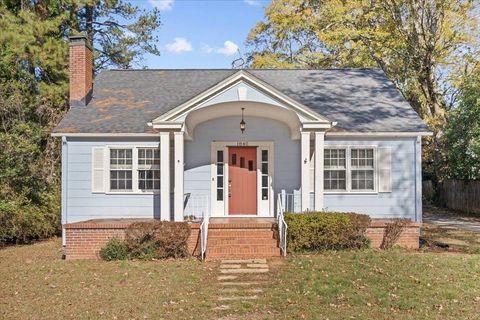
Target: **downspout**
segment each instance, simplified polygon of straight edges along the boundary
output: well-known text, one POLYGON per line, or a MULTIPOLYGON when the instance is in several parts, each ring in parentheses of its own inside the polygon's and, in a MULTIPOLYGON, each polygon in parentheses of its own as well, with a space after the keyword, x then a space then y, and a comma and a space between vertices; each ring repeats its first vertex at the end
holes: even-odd
POLYGON ((61 213, 62 235, 62 246, 65 247, 66 245, 66 239, 65 228, 62 226, 68 222, 67 214, 68 190, 67 191, 68 179, 68 147, 67 138, 64 136, 62 136, 62 147, 61 170, 61 213))

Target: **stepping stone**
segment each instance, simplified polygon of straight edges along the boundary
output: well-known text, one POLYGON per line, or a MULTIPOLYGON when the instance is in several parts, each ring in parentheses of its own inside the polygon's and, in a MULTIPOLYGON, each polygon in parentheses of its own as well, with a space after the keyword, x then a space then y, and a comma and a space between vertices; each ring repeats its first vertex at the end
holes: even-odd
POLYGON ((218 280, 222 281, 225 280, 233 280, 237 278, 239 276, 231 275, 220 275, 222 276, 218 276, 217 279, 218 280))
POLYGON ((221 305, 219 306, 218 306, 212 309, 215 310, 228 310, 232 307, 228 305, 221 305))
POLYGON ((267 263, 266 259, 233 259, 231 260, 222 260, 221 263, 224 264, 249 264, 256 263, 265 264, 267 263))
POLYGON ((260 283, 256 282, 222 282, 221 285, 232 286, 246 286, 257 285, 260 283))
POLYGON ((267 269, 256 269, 250 268, 252 269, 226 269, 220 270, 220 272, 225 274, 225 273, 229 274, 230 273, 236 274, 241 273, 254 273, 252 274, 259 273, 266 273, 270 271, 267 269))
POLYGON ((253 300, 258 299, 258 296, 254 295, 255 296, 239 296, 223 297, 219 297, 218 300, 221 301, 225 301, 242 300, 253 300))
POLYGON ((247 264, 247 267, 250 268, 268 268, 268 264, 247 264))
POLYGON ((264 291, 261 289, 246 289, 245 292, 254 293, 261 293, 264 291))
POLYGON ((222 288, 224 289, 220 289, 220 292, 229 293, 236 292, 240 291, 236 288, 222 288))
POLYGON ((221 265, 220 268, 223 269, 237 269, 241 268, 241 265, 239 264, 224 264, 226 265, 221 265))

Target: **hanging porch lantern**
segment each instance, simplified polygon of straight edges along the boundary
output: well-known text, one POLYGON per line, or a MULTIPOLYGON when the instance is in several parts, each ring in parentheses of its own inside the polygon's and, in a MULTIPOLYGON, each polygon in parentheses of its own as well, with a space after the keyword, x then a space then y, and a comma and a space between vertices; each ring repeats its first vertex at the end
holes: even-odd
POLYGON ((243 134, 246 128, 246 124, 244 120, 244 109, 246 108, 241 108, 242 112, 242 118, 240 124, 240 129, 242 134, 243 134))

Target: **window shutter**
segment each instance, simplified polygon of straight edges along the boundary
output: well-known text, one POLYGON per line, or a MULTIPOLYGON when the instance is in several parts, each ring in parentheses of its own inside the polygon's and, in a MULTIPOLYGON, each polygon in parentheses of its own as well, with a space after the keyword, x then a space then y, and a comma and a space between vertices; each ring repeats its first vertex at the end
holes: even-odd
POLYGON ((105 192, 105 148, 101 147, 93 147, 92 150, 92 192, 105 192))
POLYGON ((391 156, 391 152, 392 154, 391 148, 378 148, 378 169, 379 177, 378 182, 379 180, 378 192, 392 192, 392 186, 391 167, 392 163, 391 156))

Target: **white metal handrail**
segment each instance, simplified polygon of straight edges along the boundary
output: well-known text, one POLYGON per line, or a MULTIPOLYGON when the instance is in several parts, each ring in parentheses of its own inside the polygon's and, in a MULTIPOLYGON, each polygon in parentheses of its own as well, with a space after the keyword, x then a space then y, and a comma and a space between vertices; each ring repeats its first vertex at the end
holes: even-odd
POLYGON ((207 211, 202 220, 202 222, 200 226, 200 230, 201 254, 201 259, 204 260, 206 256, 207 243, 208 237, 209 214, 207 211))
POLYGON ((203 219, 207 212, 209 212, 210 206, 210 195, 201 195, 203 194, 198 195, 187 193, 184 198, 184 221, 199 221, 203 219))
POLYGON ((284 218, 285 209, 284 204, 284 200, 281 198, 284 198, 285 194, 286 193, 281 193, 283 194, 278 194, 277 201, 277 219, 279 238, 279 246, 282 252, 283 256, 286 256, 287 252, 287 234, 288 226, 285 221, 284 218))

